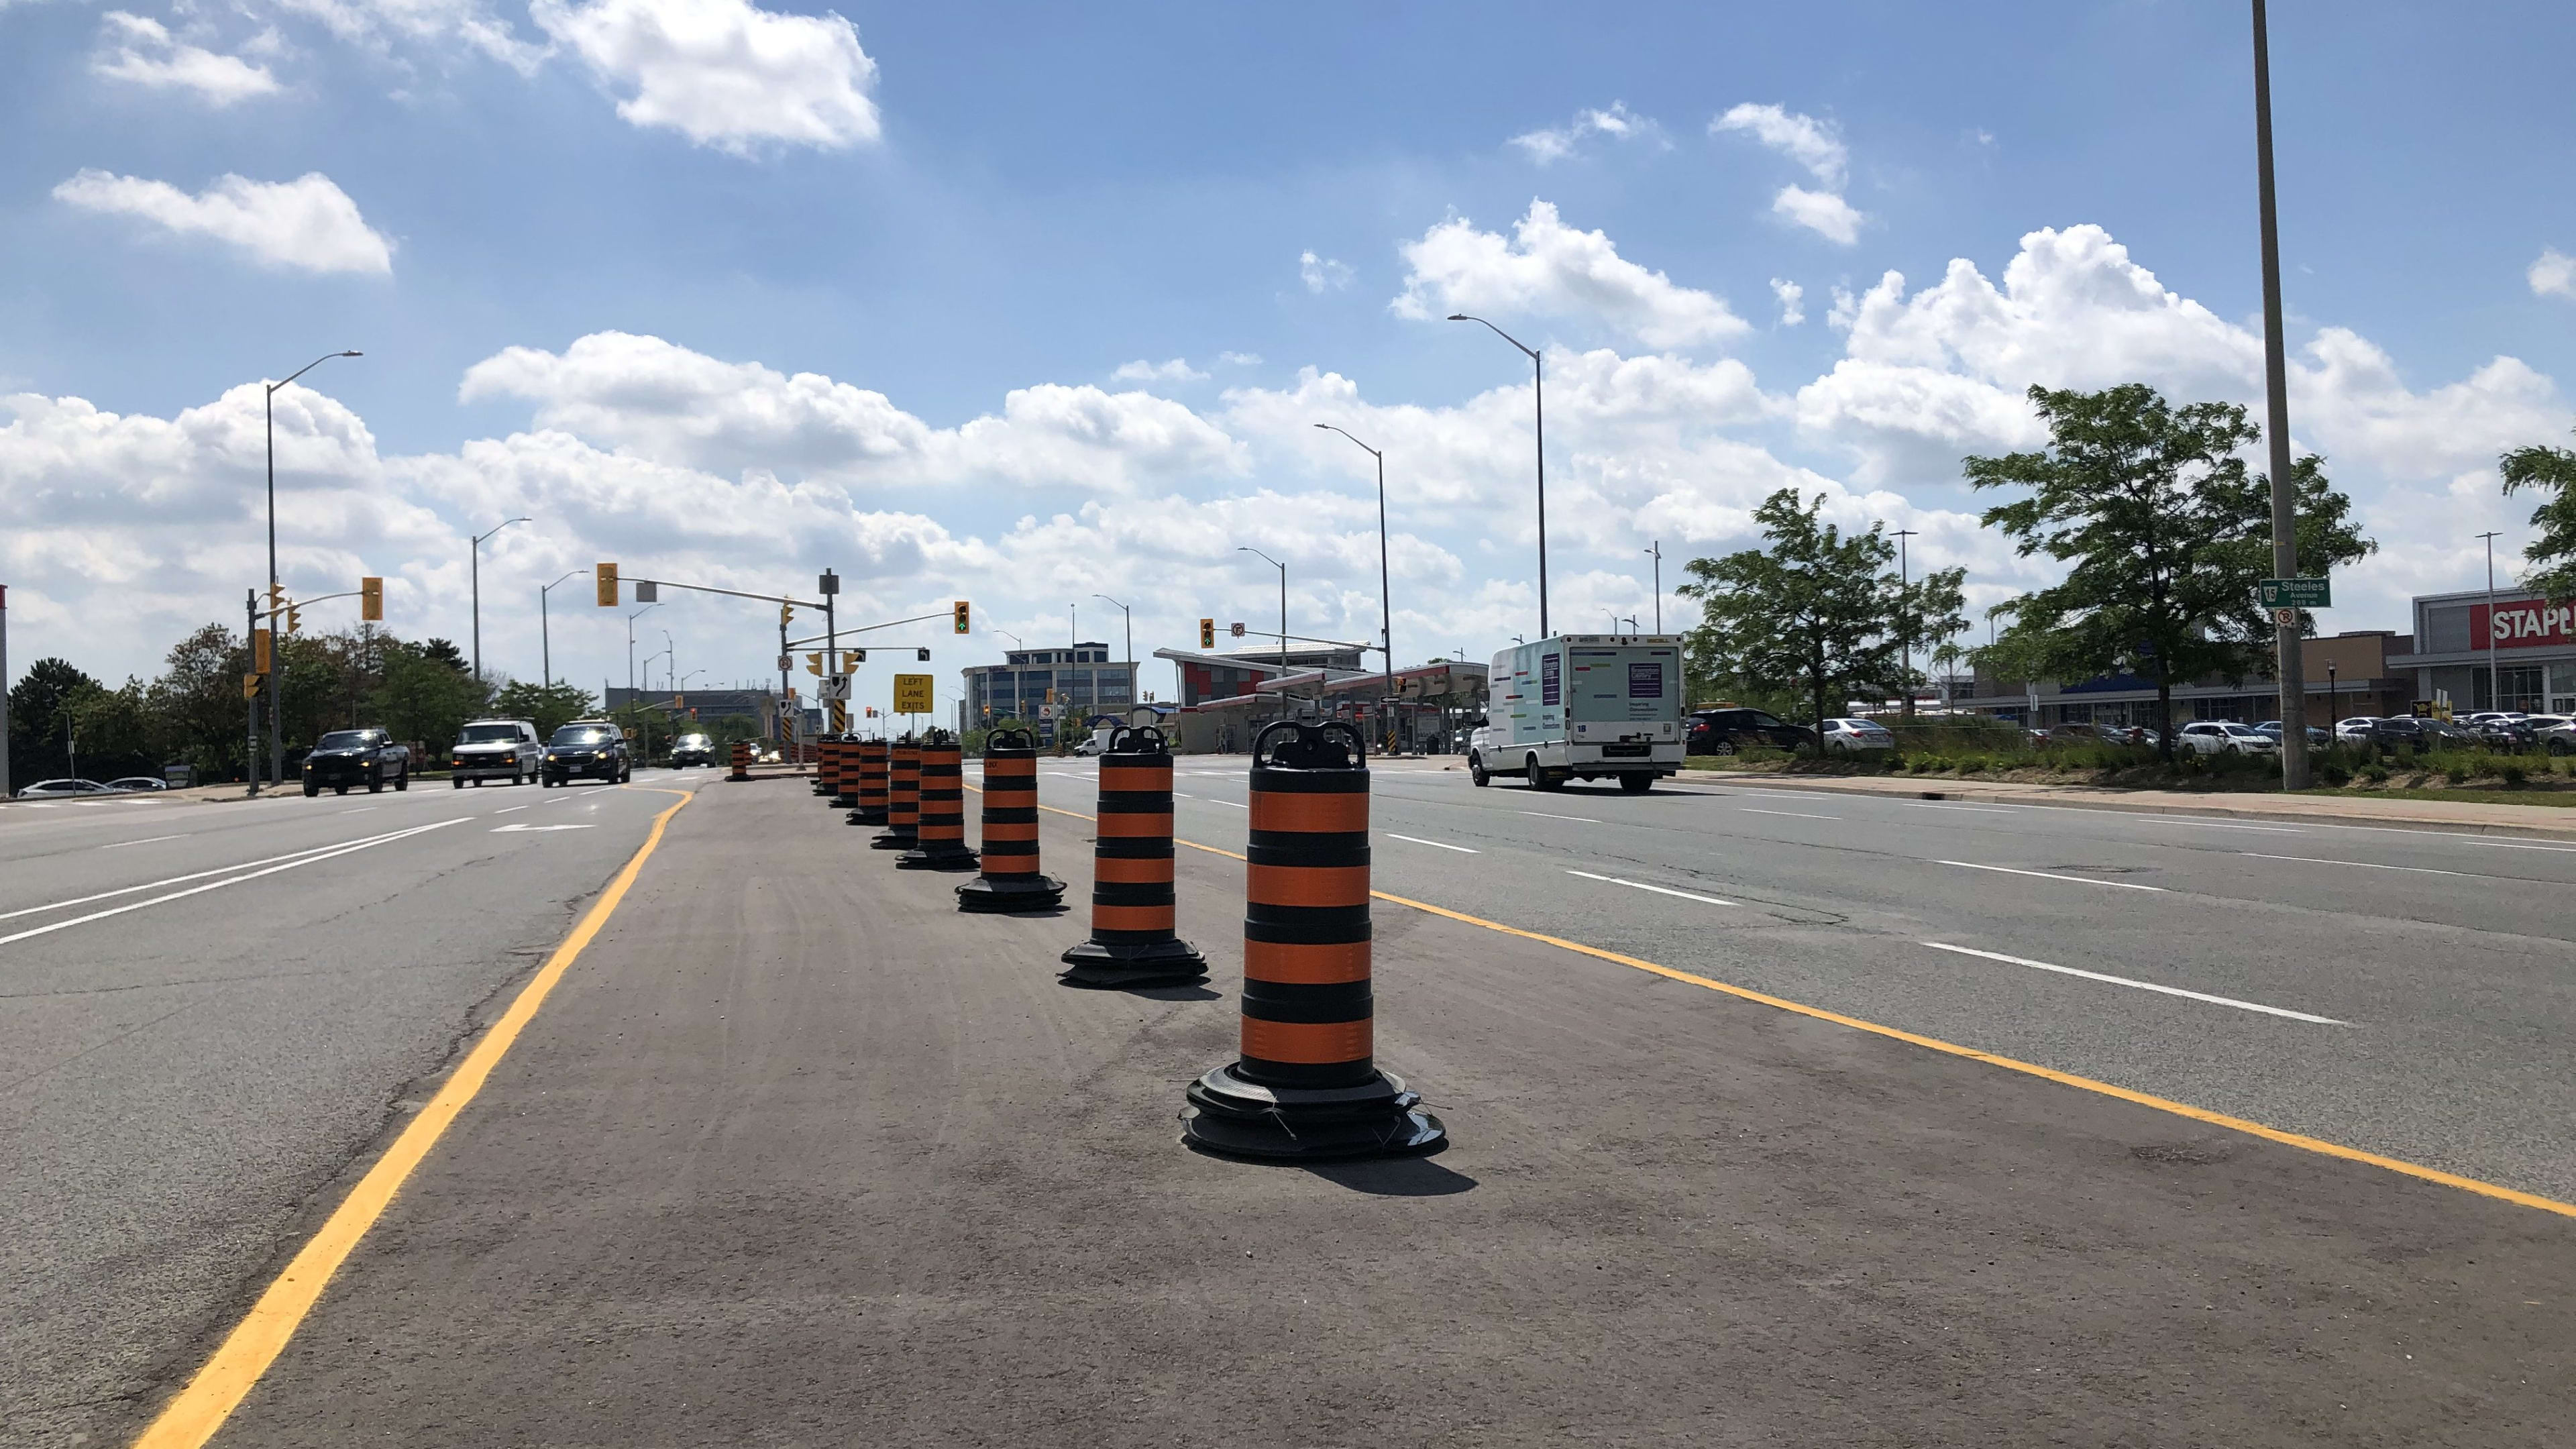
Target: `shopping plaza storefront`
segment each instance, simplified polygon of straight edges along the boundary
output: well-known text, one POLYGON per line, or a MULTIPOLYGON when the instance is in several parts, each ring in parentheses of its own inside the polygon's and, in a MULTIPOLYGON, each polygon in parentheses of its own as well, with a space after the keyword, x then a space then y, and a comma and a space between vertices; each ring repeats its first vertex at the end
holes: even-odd
POLYGON ((2576 713, 2576 603, 2551 603, 2539 595, 2515 588, 2488 594, 2486 590, 2418 597, 2413 600, 2415 652, 2391 656, 2389 666, 2413 676, 2417 700, 2448 700, 2456 711, 2499 709, 2544 713, 2576 713))

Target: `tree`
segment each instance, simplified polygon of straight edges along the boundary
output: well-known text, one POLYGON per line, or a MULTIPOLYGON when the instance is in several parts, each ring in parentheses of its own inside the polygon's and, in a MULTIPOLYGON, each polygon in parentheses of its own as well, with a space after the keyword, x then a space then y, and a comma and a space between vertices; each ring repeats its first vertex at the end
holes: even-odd
POLYGON ((451 643, 442 651, 435 647, 446 642, 433 640, 426 646, 388 639, 381 645, 382 679, 370 702, 376 721, 397 739, 418 742, 433 750, 443 750, 453 743, 464 722, 482 712, 487 694, 465 671, 451 643))
MULTIPOLYGON (((1981 521, 2013 538, 2020 556, 2042 555, 2071 566, 2064 581, 2003 606, 2014 622, 1985 657, 1998 669, 2025 678, 2083 679, 2129 671, 2155 680, 2163 752, 2174 755, 2171 696, 2173 684, 2208 677, 2241 678, 2261 668, 2273 645, 2274 625, 2259 603, 2258 584, 2272 569, 2269 478, 2248 472, 2242 456, 2261 436, 2239 404, 2193 403, 2175 409, 2146 384, 2129 384, 2093 393, 2032 387, 2028 395, 2052 434, 2046 451, 1965 459, 1965 473, 1975 488, 2026 488, 2029 496, 1986 510, 1981 521)), ((2351 501, 2327 485, 2320 458, 2309 454, 2294 464, 2292 480, 2300 566, 2320 574, 2376 550, 2351 521, 2351 501)), ((2301 615, 2302 632, 2313 632, 2313 618, 2301 615)))
POLYGON ((2506 496, 2528 488, 2548 494, 2529 519, 2539 538, 2526 548, 2523 557, 2534 567, 2522 577, 2525 586, 2544 595, 2553 604, 2576 599, 2576 452, 2538 444, 2510 450, 2500 456, 2499 467, 2506 496))
POLYGON ((1753 696, 1798 692, 1820 726, 1851 693, 1889 691, 1901 685, 1900 619, 1916 630, 1939 627, 1957 612, 1961 571, 1939 572, 1904 586, 1893 569, 1897 551, 1879 524, 1849 537, 1819 519, 1824 494, 1803 507, 1794 488, 1771 494, 1753 516, 1764 530, 1769 547, 1691 561, 1677 593, 1699 601, 1704 619, 1686 638, 1692 676, 1753 696))
POLYGON ((98 682, 63 658, 49 657, 37 660, 8 692, 11 780, 27 784, 69 768, 67 751, 74 734, 72 711, 87 697, 102 691, 98 682))
POLYGON ((246 715, 239 683, 250 662, 241 637, 220 623, 203 626, 176 643, 165 657, 165 671, 144 692, 157 750, 165 762, 184 761, 192 766, 200 782, 240 777, 245 756, 246 715))
POLYGON ((541 736, 550 737, 559 726, 575 719, 593 716, 595 711, 594 695, 569 684, 542 685, 525 681, 511 681, 492 696, 491 711, 500 717, 532 719, 541 736))

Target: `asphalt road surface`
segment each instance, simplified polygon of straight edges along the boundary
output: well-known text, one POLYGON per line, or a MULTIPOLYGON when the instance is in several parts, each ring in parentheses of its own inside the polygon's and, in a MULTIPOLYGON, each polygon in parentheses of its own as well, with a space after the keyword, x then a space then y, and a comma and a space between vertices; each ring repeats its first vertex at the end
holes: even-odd
MULTIPOLYGON (((1048 864, 1077 906, 1058 918, 959 917, 949 876, 901 872, 794 782, 704 783, 624 899, 215 1438, 218 1444, 2559 1444, 2576 1411, 2576 1218, 2244 1132, 2037 1073, 2065 1073, 2556 1201, 2576 1197, 2565 888, 2576 848, 2487 837, 1828 797, 1693 779, 1669 791, 1472 789, 1460 773, 1403 761, 1377 771, 1375 865, 1377 905, 1378 1054, 1447 1117, 1456 1145, 1431 1160, 1304 1170, 1227 1164, 1175 1145, 1181 1086, 1233 1053, 1246 799, 1241 761, 1181 763, 1181 924, 1215 968, 1208 986, 1107 994, 1058 987, 1054 955, 1082 937, 1088 823, 1046 815, 1048 864), (2012 1060, 2028 1071, 1742 999, 1691 975, 2012 1060)), ((11 1025, 66 1077, 0 1137, 12 1195, 28 1172, 92 1174, 96 1188, 46 1178, 7 1204, 50 1225, 51 1252, 8 1245, 9 1361, 60 1366, 44 1425, 125 1436, 179 1384, 428 1089, 454 1045, 624 858, 669 795, 595 791, 523 815, 597 811, 598 829, 512 841, 494 796, 440 794, 378 830, 478 817, 280 875, 213 1006, 71 1036, 11 1025), (432 909, 438 891, 544 897, 521 914, 432 909), (320 884, 362 880, 364 928, 334 926, 320 884), (121 1029, 161 1038, 115 1067, 84 1066, 121 1029), (153 1092, 161 1063, 204 1060, 191 1088, 153 1092), (75 1376, 103 1322, 123 1346, 75 1376), (255 964, 302 951, 291 983, 255 964)), ((182 901, 0 947, 9 984, 48 983, 76 1023, 75 980, 185 992, 224 931, 108 946, 182 901)), ((1041 798, 1087 813, 1090 766, 1048 763, 1041 798)), ((243 861, 340 838, 323 832, 222 854, 243 861)))
POLYGON ((0 807, 0 1224, 0 1444, 109 1443, 201 1356, 206 1337, 234 1313, 340 1171, 378 1138, 409 1084, 442 1066, 488 1002, 562 936, 573 910, 633 853, 652 815, 672 802, 639 774, 633 789, 421 785, 410 790, 222 803, 141 798, 0 807))

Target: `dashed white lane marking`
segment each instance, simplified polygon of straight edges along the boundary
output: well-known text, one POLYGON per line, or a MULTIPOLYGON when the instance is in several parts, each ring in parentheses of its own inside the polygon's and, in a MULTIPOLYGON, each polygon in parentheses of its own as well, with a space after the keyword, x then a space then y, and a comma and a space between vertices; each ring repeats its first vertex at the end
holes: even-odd
POLYGON ((2012 813, 2010 810, 1998 807, 1962 805, 1923 801, 1900 801, 1899 803, 1914 807, 1980 813, 2012 813))
POLYGON ((1579 823, 1603 823, 1596 819, 1536 811, 1522 810, 1517 812, 1526 816, 1571 821, 1579 823))
POLYGON ((2251 825, 2194 818, 2153 815, 2146 815, 2138 817, 2149 822, 2200 826, 2204 827, 2273 833, 2305 833, 2293 827, 2251 825))
POLYGON ((1482 852, 1473 849, 1420 838, 1386 832, 1386 838, 1394 839, 1456 852, 1473 854, 1482 852))
POLYGON ((2465 843, 2496 848, 2532 850, 2559 853, 2576 852, 2576 846, 2559 846, 2499 841, 2463 837, 2465 843))
POLYGON ((496 815, 532 808, 528 805, 520 805, 522 806, 508 807, 492 812, 496 815))
POLYGON ((1818 815, 1801 812, 1778 811, 1749 807, 1739 807, 1740 813, 1752 813, 1793 818, 1799 818, 1834 821, 1842 819, 1839 817, 1818 815))
POLYGON ((2476 873, 2365 862, 2345 861, 2268 854, 2259 852, 2239 852, 2249 857, 2293 862, 2460 877, 2490 879, 2514 879, 2511 877, 2497 877, 2476 873))
POLYGON ((1206 803, 1213 803, 1225 806, 1229 808, 1248 809, 1248 804, 1221 800, 1210 800, 1206 803))
POLYGON ((1569 869, 1566 873, 1582 878, 1722 907, 1735 907, 1738 903, 1718 898, 1661 886, 1569 869))
POLYGON ((182 835, 174 834, 112 843, 96 847, 100 849, 115 849, 127 846, 181 839, 182 835))
POLYGON ((0 937, 0 946, 237 884, 435 830, 458 821, 438 822, 326 849, 277 864, 159 896, 40 926, 0 937))
POLYGON ((2338 1019, 2175 987, 2038 961, 2005 954, 1932 941, 1919 942, 1927 948, 2167 995, 2316 1024, 2352 1025, 2338 1019))
POLYGON ((340 815, 369 812, 379 807, 373 806, 363 806, 334 812, 340 815))
POLYGON ((2127 882, 2103 880, 2079 876, 1950 860, 1939 860, 1937 863, 1963 868, 2012 874, 2105 887, 2164 893, 2166 888, 2127 882))

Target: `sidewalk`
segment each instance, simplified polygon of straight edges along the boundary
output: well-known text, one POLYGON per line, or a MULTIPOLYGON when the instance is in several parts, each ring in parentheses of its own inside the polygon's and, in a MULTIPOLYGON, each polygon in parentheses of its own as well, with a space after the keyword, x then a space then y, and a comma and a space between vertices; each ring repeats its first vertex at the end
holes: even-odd
POLYGON ((1766 788, 2137 812, 2303 820, 2372 826, 2536 835, 2553 838, 2576 838, 2576 809, 2548 806, 2309 795, 2198 793, 1910 777, 1845 777, 1786 775, 1746 771, 1692 770, 1679 777, 1759 784, 1766 788))

